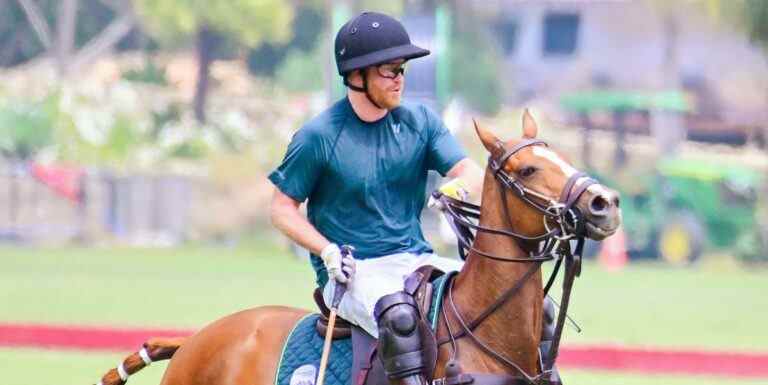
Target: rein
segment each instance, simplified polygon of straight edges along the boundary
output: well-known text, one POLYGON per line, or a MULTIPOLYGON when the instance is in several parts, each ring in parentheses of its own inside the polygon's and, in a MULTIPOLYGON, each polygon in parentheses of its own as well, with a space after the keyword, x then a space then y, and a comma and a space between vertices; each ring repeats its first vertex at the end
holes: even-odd
MULTIPOLYGON (((449 197, 437 191, 432 196, 441 203, 445 217, 457 236, 459 253, 464 261, 467 256, 467 249, 483 257, 502 262, 532 263, 530 267, 520 279, 471 322, 464 321, 453 299, 453 281, 449 282, 447 295, 448 303, 461 328, 455 335, 449 330, 448 335, 437 342, 438 347, 450 341, 456 356, 456 339, 467 336, 487 354, 520 374, 526 383, 533 384, 550 381, 546 378, 551 372, 557 356, 573 284, 581 269, 581 258, 585 237, 585 229, 581 213, 574 206, 579 197, 592 185, 598 182, 581 172, 569 176, 558 201, 527 187, 504 170, 503 166, 509 158, 525 147, 547 144, 540 140, 526 139, 507 149, 501 141, 496 144, 504 152, 498 157, 489 156, 489 166, 501 187, 500 192, 507 222, 511 226, 509 209, 505 191, 512 191, 519 198, 543 214, 545 232, 537 236, 529 236, 503 229, 496 229, 482 226, 473 222, 480 219, 480 206, 449 197), (516 294, 540 267, 543 262, 556 259, 556 264, 544 288, 544 298, 553 284, 562 263, 565 259, 565 269, 560 309, 557 320, 552 346, 549 357, 540 357, 542 364, 542 373, 535 376, 530 375, 518 365, 480 340, 472 331, 516 294), (513 238, 520 242, 539 242, 539 254, 529 251, 529 258, 517 258, 494 255, 474 248, 474 230, 513 238), (568 240, 577 239, 576 249, 573 253, 568 240)), ((444 321, 449 325, 448 319, 443 312, 444 321)))

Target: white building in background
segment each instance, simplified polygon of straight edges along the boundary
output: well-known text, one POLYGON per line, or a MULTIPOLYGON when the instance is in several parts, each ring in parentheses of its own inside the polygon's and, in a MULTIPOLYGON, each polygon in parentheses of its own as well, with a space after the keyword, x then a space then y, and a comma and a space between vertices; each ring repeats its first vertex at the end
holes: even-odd
POLYGON ((486 1, 473 0, 472 4, 495 16, 494 26, 509 77, 505 91, 506 99, 514 103, 537 99, 555 100, 564 93, 603 87, 621 90, 651 91, 678 88, 687 89, 696 99, 697 118, 688 122, 703 130, 718 130, 716 122, 730 126, 765 126, 768 121, 768 54, 751 43, 744 33, 707 15, 703 5, 684 2, 670 2, 599 0, 582 1, 508 0, 486 1))

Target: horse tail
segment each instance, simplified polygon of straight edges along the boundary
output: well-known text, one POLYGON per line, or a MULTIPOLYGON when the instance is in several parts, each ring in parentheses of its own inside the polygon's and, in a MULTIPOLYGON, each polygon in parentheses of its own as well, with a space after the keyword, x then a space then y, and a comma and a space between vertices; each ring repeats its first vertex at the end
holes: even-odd
POLYGON ((150 365, 152 362, 170 359, 186 339, 186 337, 178 337, 174 338, 151 338, 144 343, 142 349, 133 353, 127 357, 115 368, 109 370, 101 379, 98 385, 124 385, 127 381, 129 376, 150 365))

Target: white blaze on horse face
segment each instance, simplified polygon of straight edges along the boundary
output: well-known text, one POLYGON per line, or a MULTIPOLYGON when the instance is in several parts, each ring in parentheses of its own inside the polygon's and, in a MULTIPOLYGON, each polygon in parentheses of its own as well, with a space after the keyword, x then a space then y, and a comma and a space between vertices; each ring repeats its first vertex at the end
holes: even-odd
MULTIPOLYGON (((546 147, 540 146, 533 146, 532 148, 534 155, 539 156, 548 160, 558 166, 567 178, 569 178, 579 171, 564 160, 555 152, 546 147)), ((607 195, 608 193, 607 189, 600 184, 593 184, 588 187, 587 190, 596 195, 607 195)), ((588 178, 586 176, 578 179, 576 185, 582 183, 582 179, 588 178)))
POLYGON ((558 166, 565 175, 566 177, 570 178, 574 174, 578 172, 574 167, 569 164, 556 153, 548 148, 541 146, 533 146, 532 148, 534 155, 544 158, 548 160, 558 166))

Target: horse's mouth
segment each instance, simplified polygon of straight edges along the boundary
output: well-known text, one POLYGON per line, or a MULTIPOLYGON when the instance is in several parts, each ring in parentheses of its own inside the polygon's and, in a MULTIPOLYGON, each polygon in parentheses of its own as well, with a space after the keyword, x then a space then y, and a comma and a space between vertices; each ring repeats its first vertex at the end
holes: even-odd
POLYGON ((588 238, 598 241, 600 241, 614 234, 618 229, 621 222, 621 215, 619 210, 616 217, 611 220, 603 221, 599 224, 594 223, 591 221, 586 221, 586 234, 588 238))

